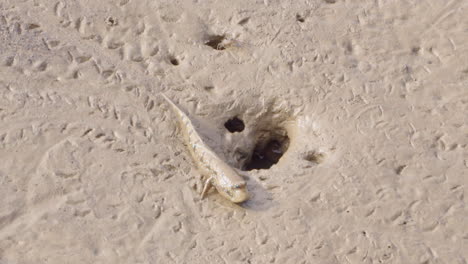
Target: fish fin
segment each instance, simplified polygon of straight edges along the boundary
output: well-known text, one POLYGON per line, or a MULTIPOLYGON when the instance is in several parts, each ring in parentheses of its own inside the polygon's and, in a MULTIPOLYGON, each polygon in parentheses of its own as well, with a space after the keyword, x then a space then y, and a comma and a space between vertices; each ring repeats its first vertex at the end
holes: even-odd
POLYGON ((210 177, 210 178, 206 180, 203 190, 201 194, 201 199, 205 199, 204 198, 209 190, 211 189, 212 185, 212 177, 210 177))

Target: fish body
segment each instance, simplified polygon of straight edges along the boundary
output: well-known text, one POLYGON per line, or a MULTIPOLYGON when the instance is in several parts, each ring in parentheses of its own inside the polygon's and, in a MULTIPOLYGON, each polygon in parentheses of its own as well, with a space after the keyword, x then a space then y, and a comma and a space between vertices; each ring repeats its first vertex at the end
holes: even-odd
POLYGON ((178 117, 186 138, 192 156, 200 168, 208 177, 203 189, 202 196, 203 199, 212 186, 224 197, 235 203, 240 203, 246 201, 249 197, 245 181, 234 169, 221 159, 216 154, 202 139, 195 129, 194 125, 188 116, 171 100, 163 94, 161 94, 176 113, 178 117))

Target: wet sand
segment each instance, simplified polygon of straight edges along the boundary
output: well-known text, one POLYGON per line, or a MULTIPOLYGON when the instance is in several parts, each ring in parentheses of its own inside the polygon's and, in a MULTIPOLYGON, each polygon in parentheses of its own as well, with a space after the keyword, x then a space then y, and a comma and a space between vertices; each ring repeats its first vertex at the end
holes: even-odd
POLYGON ((1 0, 0 11, 0 263, 370 263, 468 263, 468 214, 464 192, 468 182, 468 1, 361 1, 339 0, 295 1, 188 1, 109 0, 95 1, 31 1, 1 0), (159 93, 167 95, 189 115, 206 144, 245 178, 252 199, 237 206, 213 191, 203 200, 199 199, 204 178, 189 151, 176 117, 159 93))

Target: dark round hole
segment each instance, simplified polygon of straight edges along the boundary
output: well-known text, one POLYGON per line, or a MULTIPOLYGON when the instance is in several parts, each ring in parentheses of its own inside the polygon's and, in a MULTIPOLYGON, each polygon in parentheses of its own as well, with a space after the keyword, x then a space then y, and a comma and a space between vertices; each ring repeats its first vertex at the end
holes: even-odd
POLYGON ((274 138, 271 138, 266 141, 262 141, 258 142, 253 151, 251 159, 244 165, 244 169, 248 171, 255 169, 268 169, 278 162, 283 155, 289 147, 289 138, 286 134, 285 136, 278 136, 274 138))
POLYGON ((170 58, 170 63, 175 66, 179 65, 179 62, 177 58, 173 57, 170 58))
POLYGON ((224 125, 227 130, 232 133, 236 132, 240 132, 244 130, 245 129, 245 125, 243 121, 240 119, 236 117, 234 117, 225 122, 225 124, 224 125))

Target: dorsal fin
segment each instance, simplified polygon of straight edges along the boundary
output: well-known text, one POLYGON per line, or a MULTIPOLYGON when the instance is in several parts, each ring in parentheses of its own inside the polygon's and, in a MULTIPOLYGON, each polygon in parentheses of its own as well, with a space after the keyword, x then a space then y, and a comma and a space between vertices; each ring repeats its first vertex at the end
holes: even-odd
MULTIPOLYGON (((184 130, 188 133, 189 139, 189 141, 197 141, 200 143, 204 143, 201 137, 197 131, 196 132, 195 126, 192 121, 184 111, 179 107, 169 98, 165 95, 165 94, 161 93, 160 94, 171 106, 176 113, 176 114, 179 118, 184 130), (195 137, 196 138, 191 138, 191 137, 195 137)), ((194 143, 196 142, 192 142, 190 143, 194 143)))

